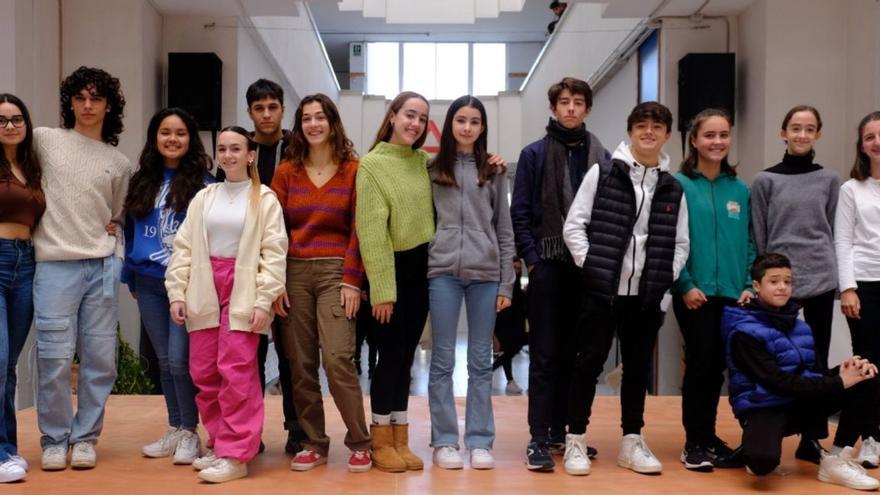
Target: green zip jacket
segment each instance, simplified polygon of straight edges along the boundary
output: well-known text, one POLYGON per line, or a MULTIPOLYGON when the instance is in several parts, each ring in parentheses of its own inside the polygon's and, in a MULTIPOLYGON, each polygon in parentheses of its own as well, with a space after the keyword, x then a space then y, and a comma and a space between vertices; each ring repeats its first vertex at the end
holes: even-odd
POLYGON ((755 257, 754 245, 750 237, 749 187, 740 179, 724 172, 712 182, 698 172, 693 180, 679 171, 674 177, 682 183, 688 207, 690 242, 690 253, 685 266, 674 285, 675 292, 683 295, 693 288, 698 288, 708 297, 721 297, 738 299, 743 290, 751 287, 750 267, 755 257))

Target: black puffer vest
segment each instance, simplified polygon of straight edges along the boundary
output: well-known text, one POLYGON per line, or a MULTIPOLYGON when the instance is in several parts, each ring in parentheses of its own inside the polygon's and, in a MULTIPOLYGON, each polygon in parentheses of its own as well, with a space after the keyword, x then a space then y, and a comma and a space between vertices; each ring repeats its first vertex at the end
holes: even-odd
MULTIPOLYGON (((600 173, 599 183, 593 205, 590 223, 586 228, 589 241, 589 249, 583 265, 583 275, 587 292, 610 300, 617 295, 623 257, 632 254, 626 252, 632 236, 636 218, 635 195, 629 173, 629 165, 618 159, 599 163, 600 173)), ((669 173, 661 170, 650 207, 648 234, 645 249, 646 258, 638 292, 646 307, 659 304, 664 294, 673 284, 673 262, 675 249, 676 229, 683 190, 679 182, 669 173)))

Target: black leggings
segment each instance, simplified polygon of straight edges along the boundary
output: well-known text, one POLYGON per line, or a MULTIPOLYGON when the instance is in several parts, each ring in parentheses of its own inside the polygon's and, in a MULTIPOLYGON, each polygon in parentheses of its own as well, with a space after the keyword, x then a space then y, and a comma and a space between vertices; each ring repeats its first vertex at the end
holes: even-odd
MULTIPOLYGON (((867 359, 874 364, 880 364, 880 282, 867 282, 857 281, 857 288, 856 292, 860 300, 860 319, 847 318, 851 336, 853 353, 867 359)), ((874 410, 875 415, 871 425, 862 434, 864 438, 871 437, 880 440, 880 408, 874 410)))
POLYGON ((371 409, 374 414, 387 415, 394 411, 407 411, 408 401, 414 353, 424 329, 428 312, 427 243, 413 249, 394 253, 397 297, 390 322, 378 325, 376 329, 376 346, 378 350, 378 358, 371 385, 371 409))
POLYGON ((811 329, 814 338, 815 346, 816 361, 819 369, 828 369, 828 359, 831 337, 831 330, 833 318, 835 291, 833 290, 808 298, 797 300, 804 310, 804 319, 811 329))
POLYGON ((681 296, 674 296, 673 307, 683 339, 684 345, 685 370, 682 387, 682 420, 688 443, 706 446, 713 445, 716 440, 715 430, 717 410, 726 367, 725 355, 720 326, 722 312, 725 306, 736 304, 736 300, 717 297, 708 297, 708 301, 694 311, 686 307, 681 296))

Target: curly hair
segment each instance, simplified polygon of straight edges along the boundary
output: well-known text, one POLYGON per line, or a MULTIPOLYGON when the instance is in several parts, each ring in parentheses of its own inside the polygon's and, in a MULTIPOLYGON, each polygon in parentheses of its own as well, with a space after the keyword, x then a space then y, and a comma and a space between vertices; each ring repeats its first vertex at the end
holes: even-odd
MULTIPOLYGON (((28 110, 23 101, 14 95, 6 93, 0 94, 0 103, 8 103, 18 107, 25 121, 25 137, 23 141, 17 145, 16 156, 17 161, 27 182, 27 186, 34 190, 39 190, 41 186, 42 168, 38 157, 33 146, 33 124, 28 110)), ((4 177, 12 174, 12 168, 6 157, 5 153, 0 152, 0 177, 4 177)))
POLYGON ((357 155, 353 143, 347 136, 338 110, 332 100, 326 95, 318 93, 311 95, 305 96, 301 101, 296 110, 290 140, 290 144, 286 149, 284 158, 291 161, 295 174, 300 172, 309 156, 309 144, 305 137, 302 126, 303 110, 306 105, 315 102, 319 103, 330 127, 329 138, 333 159, 341 165, 348 161, 357 160, 357 155))
POLYGON ((102 141, 113 146, 118 146, 119 135, 124 129, 123 120, 125 103, 125 99, 121 90, 119 79, 112 76, 102 69, 81 66, 67 77, 61 84, 60 108, 64 128, 71 129, 75 126, 76 121, 72 106, 72 98, 84 89, 96 96, 100 96, 107 99, 108 110, 104 118, 101 133, 102 141))
POLYGON ((198 125, 192 116, 180 108, 173 107, 161 110, 154 115, 148 124, 147 139, 139 159, 139 169, 132 177, 124 206, 127 212, 137 218, 144 217, 152 211, 163 180, 163 174, 165 167, 165 160, 158 150, 157 139, 160 126, 167 117, 176 116, 182 120, 189 135, 189 143, 187 151, 180 160, 170 186, 164 207, 168 207, 179 213, 184 212, 197 192, 204 187, 210 168, 210 159, 206 152, 198 133, 198 125))

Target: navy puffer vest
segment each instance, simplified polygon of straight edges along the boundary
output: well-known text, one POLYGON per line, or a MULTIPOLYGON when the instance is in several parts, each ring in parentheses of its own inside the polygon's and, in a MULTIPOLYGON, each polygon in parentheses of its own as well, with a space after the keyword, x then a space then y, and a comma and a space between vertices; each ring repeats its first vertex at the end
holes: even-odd
POLYGON ((793 397, 776 394, 753 380, 737 369, 733 361, 730 350, 731 337, 738 332, 744 333, 762 342, 767 350, 774 356, 779 367, 786 372, 808 377, 817 377, 822 376, 812 371, 815 364, 814 341, 810 327, 803 320, 797 319, 791 332, 787 333, 772 326, 762 310, 753 308, 727 307, 723 311, 721 329, 725 347, 727 364, 729 371, 729 398, 735 416, 739 418, 749 410, 784 405, 793 401, 793 397))
MULTIPOLYGON (((635 195, 629 173, 629 165, 618 159, 599 162, 600 178, 587 231, 589 242, 589 250, 583 265, 583 273, 586 289, 589 293, 609 300, 617 294, 623 257, 630 242, 636 220, 635 195)), ((638 292, 646 307, 661 303, 664 294, 673 284, 673 262, 675 251, 676 229, 683 190, 680 183, 668 172, 660 171, 651 206, 648 233, 645 249, 646 258, 638 292)))

